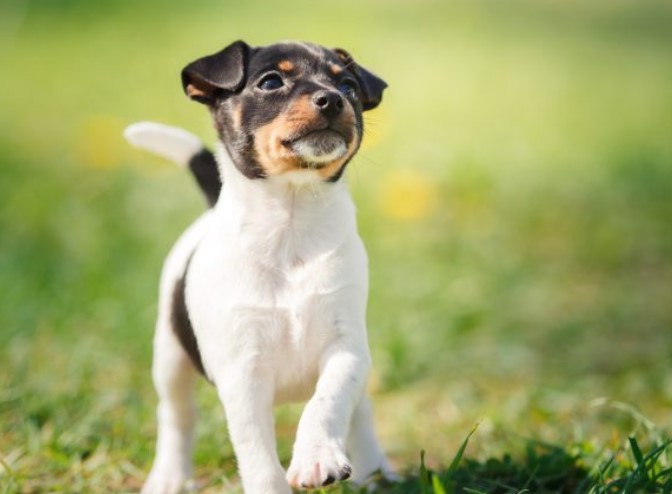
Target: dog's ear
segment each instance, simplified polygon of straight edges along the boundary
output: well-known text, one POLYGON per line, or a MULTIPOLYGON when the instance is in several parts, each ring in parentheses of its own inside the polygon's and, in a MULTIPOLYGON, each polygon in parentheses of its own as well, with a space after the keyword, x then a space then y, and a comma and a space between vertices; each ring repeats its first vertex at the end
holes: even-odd
POLYGON ((210 105, 219 97, 235 92, 241 88, 245 81, 246 69, 250 48, 244 41, 236 41, 217 53, 200 58, 189 64, 183 69, 181 74, 183 89, 190 98, 201 103, 210 105))
POLYGON ((365 111, 376 108, 381 102, 384 89, 388 87, 386 82, 371 72, 358 65, 347 51, 340 48, 335 48, 334 51, 342 62, 345 64, 347 69, 356 76, 360 85, 362 92, 362 109, 365 111))

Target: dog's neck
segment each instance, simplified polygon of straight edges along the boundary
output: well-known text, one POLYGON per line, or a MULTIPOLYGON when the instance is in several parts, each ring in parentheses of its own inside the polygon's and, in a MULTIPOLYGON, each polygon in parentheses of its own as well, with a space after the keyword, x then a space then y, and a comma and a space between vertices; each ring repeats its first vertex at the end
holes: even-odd
POLYGON ((285 252, 289 258, 312 256, 339 245, 352 234, 356 234, 355 209, 346 185, 343 180, 336 183, 328 183, 309 172, 296 172, 292 175, 254 179, 247 178, 238 170, 223 146, 219 146, 217 157, 224 186, 214 211, 222 218, 226 218, 226 224, 235 231, 238 238, 252 249, 264 251, 258 253, 262 257, 275 257, 273 253, 285 252))
POLYGON ((284 210, 288 212, 299 209, 308 208, 315 210, 320 210, 328 206, 340 196, 349 196, 344 180, 334 183, 327 182, 315 172, 306 170, 302 171, 288 172, 278 176, 256 179, 245 177, 236 166, 224 147, 220 144, 217 151, 217 159, 223 183, 223 191, 231 195, 234 200, 253 210, 260 206, 267 208, 272 205, 275 210, 284 210))

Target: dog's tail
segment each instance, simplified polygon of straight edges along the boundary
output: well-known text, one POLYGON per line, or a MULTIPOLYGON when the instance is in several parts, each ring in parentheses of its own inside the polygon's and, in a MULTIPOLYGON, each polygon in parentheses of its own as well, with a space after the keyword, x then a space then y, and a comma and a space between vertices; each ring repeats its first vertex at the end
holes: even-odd
POLYGON ((180 166, 189 168, 204 195, 209 206, 212 207, 216 202, 222 187, 222 183, 214 154, 206 148, 200 139, 196 136, 183 129, 152 122, 138 122, 127 127, 124 131, 124 137, 135 147, 151 152, 175 162, 180 166))

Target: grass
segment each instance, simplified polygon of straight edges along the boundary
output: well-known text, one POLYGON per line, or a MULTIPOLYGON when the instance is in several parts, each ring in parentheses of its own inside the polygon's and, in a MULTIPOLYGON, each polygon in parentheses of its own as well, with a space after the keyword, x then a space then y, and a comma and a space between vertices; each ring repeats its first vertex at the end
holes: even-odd
MULTIPOLYGON (((97 493, 138 491, 153 455, 155 398, 148 375, 159 266, 173 239, 204 207, 189 178, 169 165, 128 148, 119 135, 126 124, 143 118, 180 125, 213 139, 205 109, 183 99, 177 75, 183 64, 238 37, 259 45, 290 37, 345 47, 391 84, 381 109, 367 116, 366 144, 348 174, 371 264, 369 327, 375 369, 371 381, 379 433, 403 480, 380 490, 395 493, 447 492, 670 492, 670 411, 672 407, 672 229, 672 64, 672 9, 664 2, 451 1, 340 2, 344 21, 335 21, 332 7, 301 1, 279 7, 259 0, 228 5, 206 0, 187 4, 149 0, 143 3, 19 0, 0 5, 0 56, 10 68, 0 87, 0 493, 97 493)), ((217 399, 205 383, 201 388, 196 465, 203 492, 236 491, 235 463, 217 399)), ((299 407, 279 409, 277 420, 281 459, 288 462, 299 407)), ((347 493, 354 489, 345 485, 324 492, 347 493)))
MULTIPOLYGON (((524 456, 516 460, 507 455, 500 459, 489 459, 485 464, 467 460, 464 466, 459 466, 460 455, 456 456, 449 468, 442 472, 429 472, 421 461, 419 480, 421 494, 445 494, 453 492, 463 492, 472 494, 533 492, 538 493, 584 493, 670 492, 672 485, 671 470, 664 455, 670 446, 670 442, 659 445, 644 456, 634 438, 629 439, 634 466, 616 460, 614 456, 593 466, 590 472, 585 462, 585 452, 568 452, 566 448, 542 444, 529 443, 524 456)), ((413 492, 410 485, 408 490, 398 492, 413 492)))

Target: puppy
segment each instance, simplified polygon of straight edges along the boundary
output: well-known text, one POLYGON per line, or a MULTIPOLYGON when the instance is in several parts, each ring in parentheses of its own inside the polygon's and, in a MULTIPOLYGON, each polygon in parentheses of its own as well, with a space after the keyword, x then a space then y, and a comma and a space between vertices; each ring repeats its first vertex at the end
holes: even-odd
POLYGON ((162 273, 158 319, 154 343, 153 379, 159 398, 156 458, 142 492, 146 494, 177 493, 192 477, 191 455, 194 420, 194 378, 201 372, 215 387, 223 405, 244 491, 248 494, 290 494, 292 487, 315 488, 349 478, 361 483, 375 471, 391 472, 374 434, 371 408, 364 391, 370 364, 365 318, 368 287, 366 253, 356 227, 354 207, 342 176, 346 166, 359 148, 363 132, 362 112, 378 107, 387 83, 358 65, 346 51, 289 41, 265 47, 251 47, 239 40, 219 52, 194 61, 181 72, 186 95, 209 108, 219 140, 216 159, 196 137, 182 130, 145 122, 128 127, 125 135, 134 145, 159 153, 191 168, 211 208, 184 232, 167 258, 162 273), (298 426, 291 463, 285 474, 275 450, 273 403, 308 399, 298 426))

